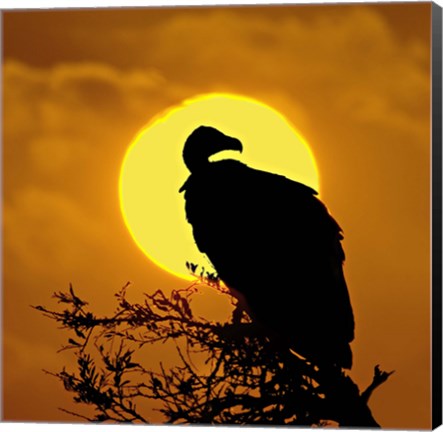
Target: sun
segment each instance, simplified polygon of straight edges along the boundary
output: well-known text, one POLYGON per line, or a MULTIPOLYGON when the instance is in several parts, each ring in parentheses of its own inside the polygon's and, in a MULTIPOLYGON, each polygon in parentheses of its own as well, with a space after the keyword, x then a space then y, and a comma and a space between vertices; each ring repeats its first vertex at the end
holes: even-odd
MULTIPOLYGON (((186 267, 186 260, 209 270, 213 270, 206 257, 200 253, 193 239, 191 226, 186 221, 183 195, 178 191, 189 175, 182 158, 183 145, 189 134, 200 125, 211 126, 230 136, 240 139, 243 145, 243 153, 224 152, 217 155, 217 159, 229 157, 237 159, 251 167, 277 173, 305 184, 318 191, 319 179, 314 157, 306 142, 284 116, 262 102, 246 97, 229 94, 208 94, 186 100, 154 118, 136 137, 130 145, 123 160, 119 180, 119 192, 120 206, 124 221, 134 241, 149 259, 164 270, 186 280, 193 280, 186 267)), ((216 210, 216 197, 208 196, 208 212, 216 210)))

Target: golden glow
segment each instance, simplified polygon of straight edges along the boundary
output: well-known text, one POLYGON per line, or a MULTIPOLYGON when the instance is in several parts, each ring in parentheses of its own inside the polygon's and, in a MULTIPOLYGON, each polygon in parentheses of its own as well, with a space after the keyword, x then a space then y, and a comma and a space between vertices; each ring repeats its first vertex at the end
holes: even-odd
MULTIPOLYGON (((283 116, 268 106, 253 99, 227 94, 209 94, 187 100, 155 118, 138 134, 130 146, 123 161, 119 182, 120 207, 126 224, 135 242, 146 255, 161 268, 181 278, 191 279, 184 262, 189 261, 211 269, 209 262, 198 250, 193 239, 191 226, 186 221, 183 194, 178 193, 189 174, 183 162, 182 153, 185 140, 194 129, 201 125, 212 126, 226 134, 240 139, 243 145, 243 153, 230 152, 228 157, 237 159, 252 167, 280 174, 308 185, 317 190, 319 182, 317 170, 313 156, 305 141, 283 116)), ((208 197, 208 213, 215 201, 208 197)), ((220 153, 216 159, 226 157, 224 153, 220 153)))

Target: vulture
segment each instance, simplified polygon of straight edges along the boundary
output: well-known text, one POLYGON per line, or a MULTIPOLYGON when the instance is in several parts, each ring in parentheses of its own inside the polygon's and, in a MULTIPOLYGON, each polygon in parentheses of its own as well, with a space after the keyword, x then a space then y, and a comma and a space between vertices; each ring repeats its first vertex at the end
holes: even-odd
POLYGON ((288 345, 296 353, 317 365, 351 369, 352 355, 350 344, 354 337, 354 318, 343 270, 345 255, 341 244, 342 230, 323 203, 316 197, 317 192, 310 187, 277 174, 252 168, 235 159, 208 160, 213 155, 226 150, 242 151, 242 142, 209 126, 200 126, 191 133, 184 144, 183 159, 190 175, 179 191, 184 192, 186 219, 192 227, 194 240, 199 250, 207 256, 220 278, 237 298, 243 301, 245 309, 254 321, 288 345))

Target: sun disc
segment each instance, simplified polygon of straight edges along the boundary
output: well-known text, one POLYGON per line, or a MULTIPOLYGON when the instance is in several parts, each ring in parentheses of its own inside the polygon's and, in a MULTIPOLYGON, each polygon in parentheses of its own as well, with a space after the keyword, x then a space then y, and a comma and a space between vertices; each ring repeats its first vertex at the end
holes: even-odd
MULTIPOLYGON (((251 167, 280 174, 318 190, 318 173, 313 155, 304 139, 283 116, 270 107, 256 100, 235 95, 221 94, 209 94, 190 99, 156 117, 139 133, 128 148, 122 164, 119 181, 119 195, 121 211, 126 225, 134 241, 150 260, 163 269, 181 278, 189 280, 193 279, 186 268, 186 261, 198 264, 200 268, 212 269, 208 260, 199 251, 193 239, 191 226, 186 221, 183 195, 178 192, 189 175, 181 157, 185 140, 194 129, 201 125, 215 127, 227 135, 240 139, 244 148, 242 153, 220 153, 216 158, 235 158, 251 167)), ((212 211, 210 205, 208 199, 208 211, 212 211)))

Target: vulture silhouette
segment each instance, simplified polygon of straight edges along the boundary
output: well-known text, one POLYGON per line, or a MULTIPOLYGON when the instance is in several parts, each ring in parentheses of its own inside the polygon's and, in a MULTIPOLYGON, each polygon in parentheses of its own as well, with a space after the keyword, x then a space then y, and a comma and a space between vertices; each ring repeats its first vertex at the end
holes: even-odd
POLYGON ((352 365, 352 352, 349 344, 354 339, 354 318, 343 270, 345 256, 341 243, 343 238, 341 229, 322 202, 316 197, 317 192, 307 186, 280 175, 254 169, 234 159, 210 161, 208 157, 225 150, 242 151, 242 143, 237 139, 226 135, 213 127, 200 126, 191 133, 184 144, 183 161, 191 173, 179 192, 184 192, 186 216, 192 228, 196 244, 201 252, 207 255, 220 278, 243 303, 251 318, 300 355, 319 366, 325 365, 350 369, 352 365))

